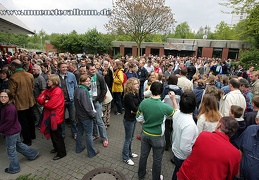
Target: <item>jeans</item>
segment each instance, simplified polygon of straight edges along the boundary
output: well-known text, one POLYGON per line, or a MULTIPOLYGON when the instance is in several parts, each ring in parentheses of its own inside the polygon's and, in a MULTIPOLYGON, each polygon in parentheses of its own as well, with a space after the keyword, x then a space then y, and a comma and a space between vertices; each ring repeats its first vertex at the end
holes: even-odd
POLYGON ((76 141, 76 153, 79 153, 83 151, 84 149, 84 145, 82 135, 83 137, 84 131, 86 136, 86 140, 87 156, 90 158, 95 156, 96 154, 96 150, 95 150, 92 136, 93 130, 93 120, 91 119, 87 119, 81 120, 83 119, 78 119, 78 135, 76 141))
POLYGON ((140 85, 139 90, 139 97, 141 101, 144 99, 144 85, 140 85))
POLYGON ((97 101, 95 101, 93 102, 96 112, 97 110, 96 117, 94 120, 93 134, 95 137, 99 136, 99 132, 100 133, 100 137, 101 137, 103 141, 106 140, 108 140, 106 129, 106 128, 102 119, 102 104, 97 101))
POLYGON ((160 179, 161 171, 162 158, 163 156, 165 144, 165 136, 153 137, 147 135, 142 132, 141 137, 141 153, 139 161, 138 175, 140 179, 144 178, 146 174, 146 170, 147 160, 151 149, 152 147, 153 153, 153 157, 152 174, 152 178, 153 180, 157 180, 160 179))
MULTIPOLYGON (((77 130, 75 118, 75 111, 74 102, 72 101, 68 101, 70 102, 65 102, 65 111, 67 108, 69 115, 70 123, 72 136, 77 135, 77 130)), ((62 136, 65 137, 65 121, 62 124, 62 136)), ((65 117, 63 118, 65 119, 65 117)))
POLYGON ((175 168, 173 173, 172 180, 177 180, 177 178, 176 174, 179 170, 181 166, 184 161, 184 160, 179 159, 175 156, 174 155, 175 168))
POLYGON ((122 113, 122 93, 120 92, 115 92, 113 93, 114 97, 114 100, 117 107, 117 111, 118 113, 122 113))
POLYGON ((136 125, 136 121, 128 121, 124 119, 123 121, 124 125, 125 133, 125 139, 123 147, 122 156, 123 160, 127 160, 131 158, 132 154, 131 147, 131 143, 134 136, 135 127, 136 125))
POLYGON ((20 133, 16 133, 18 134, 4 136, 6 137, 5 138, 7 149, 8 158, 10 162, 9 168, 9 172, 12 173, 16 173, 20 171, 19 158, 18 160, 17 152, 21 153, 24 156, 30 160, 31 160, 35 159, 38 154, 38 151, 32 148, 21 142, 20 135, 20 133))

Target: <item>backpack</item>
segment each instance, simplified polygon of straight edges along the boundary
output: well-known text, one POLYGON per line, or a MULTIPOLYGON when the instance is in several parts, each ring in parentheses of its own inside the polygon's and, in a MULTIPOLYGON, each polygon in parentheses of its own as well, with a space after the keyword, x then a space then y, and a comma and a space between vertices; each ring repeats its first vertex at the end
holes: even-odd
POLYGON ((127 76, 123 71, 123 70, 119 70, 116 75, 117 77, 118 72, 121 71, 123 74, 123 79, 124 79, 122 83, 123 87, 124 85, 128 79, 127 76))
POLYGON ((122 71, 124 80, 123 80, 122 84, 124 87, 124 85, 128 79, 126 74, 121 70, 119 71, 122 71))

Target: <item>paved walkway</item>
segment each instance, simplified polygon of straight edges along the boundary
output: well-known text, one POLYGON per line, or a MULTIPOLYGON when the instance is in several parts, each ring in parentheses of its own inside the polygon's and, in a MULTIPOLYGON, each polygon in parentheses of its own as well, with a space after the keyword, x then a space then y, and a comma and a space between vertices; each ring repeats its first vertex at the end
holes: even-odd
MULTIPOLYGON (((111 115, 111 125, 107 130, 109 141, 109 147, 103 147, 100 139, 95 141, 95 147, 101 152, 96 156, 90 159, 86 155, 86 150, 79 154, 75 154, 75 142, 70 135, 70 128, 66 128, 66 135, 65 141, 67 152, 67 156, 57 161, 53 161, 52 159, 55 155, 49 153, 50 150, 53 149, 51 141, 44 139, 37 129, 37 138, 33 142, 32 146, 40 151, 40 155, 35 161, 29 161, 19 153, 21 172, 11 175, 4 172, 4 170, 9 164, 4 143, 4 139, 0 135, 0 180, 15 179, 20 176, 31 174, 30 177, 35 177, 35 179, 44 179, 53 180, 60 179, 64 180, 67 179, 71 180, 78 179, 82 179, 85 174, 94 169, 104 167, 113 169, 123 174, 127 180, 137 180, 138 178, 137 174, 139 157, 132 160, 136 163, 133 167, 123 163, 121 155, 124 138, 123 115, 111 115)), ((171 151, 165 151, 162 166, 162 174, 165 180, 171 179, 174 166, 170 161, 172 155, 171 151)), ((149 180, 151 179, 152 159, 152 151, 148 159, 147 174, 145 179, 149 180)), ((134 138, 132 145, 132 151, 140 155, 140 141, 134 138)), ((99 180, 114 179, 108 175, 105 178, 104 175, 99 175, 92 179, 99 180)), ((140 125, 137 124, 135 135, 140 134, 140 125)))

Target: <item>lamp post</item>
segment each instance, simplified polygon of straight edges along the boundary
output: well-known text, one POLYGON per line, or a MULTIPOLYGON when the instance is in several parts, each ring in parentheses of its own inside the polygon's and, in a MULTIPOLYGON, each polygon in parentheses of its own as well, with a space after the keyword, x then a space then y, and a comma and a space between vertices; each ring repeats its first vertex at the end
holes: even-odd
POLYGON ((206 25, 204 29, 204 33, 203 38, 205 41, 207 38, 208 30, 208 26, 206 25))
POLYGON ((42 52, 42 36, 40 36, 41 49, 42 52))

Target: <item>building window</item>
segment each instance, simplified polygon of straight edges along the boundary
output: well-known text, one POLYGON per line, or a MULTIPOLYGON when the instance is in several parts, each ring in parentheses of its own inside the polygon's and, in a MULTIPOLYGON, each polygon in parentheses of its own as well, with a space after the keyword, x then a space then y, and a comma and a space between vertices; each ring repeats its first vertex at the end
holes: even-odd
POLYGON ((159 49, 157 49, 151 48, 151 54, 155 56, 156 55, 160 56, 159 55, 159 49))
POLYGON ((211 57, 216 58, 222 58, 222 50, 224 49, 220 48, 214 48, 213 51, 213 56, 211 57))
POLYGON ((125 55, 127 55, 131 56, 132 54, 132 48, 125 48, 124 51, 125 55))
POLYGON ((237 60, 238 59, 239 49, 229 49, 228 55, 228 59, 233 59, 237 60))

